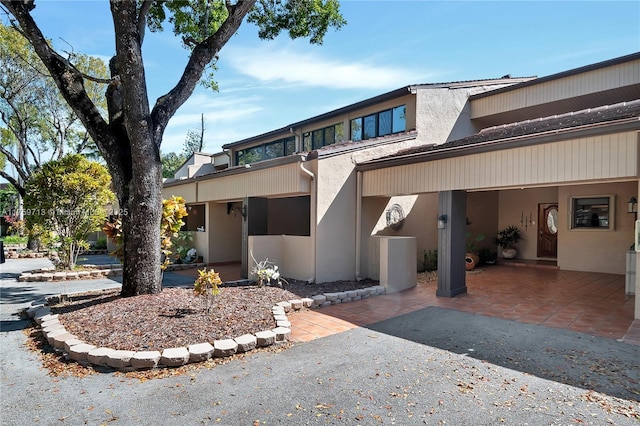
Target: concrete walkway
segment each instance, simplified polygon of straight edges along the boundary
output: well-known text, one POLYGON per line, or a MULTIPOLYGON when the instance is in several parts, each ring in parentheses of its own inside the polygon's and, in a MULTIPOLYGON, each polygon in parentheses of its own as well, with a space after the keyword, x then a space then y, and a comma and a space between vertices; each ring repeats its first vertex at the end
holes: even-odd
MULTIPOLYGON (((287 351, 254 353, 210 370, 201 368, 184 375, 142 382, 111 373, 101 373, 82 378, 56 378, 48 376, 35 355, 24 348, 25 337, 20 329, 27 324, 12 314, 30 299, 57 293, 48 283, 19 283, 12 277, 22 266, 15 261, 1 265, 2 321, 0 336, 0 411, 3 425, 36 424, 125 424, 157 425, 162 424, 246 425, 259 424, 395 424, 402 425, 425 424, 487 425, 494 424, 599 424, 637 425, 640 408, 640 373, 638 367, 640 348, 607 338, 434 307, 429 307, 310 342, 295 344, 287 351)), ((98 287, 109 283, 92 283, 98 287)))

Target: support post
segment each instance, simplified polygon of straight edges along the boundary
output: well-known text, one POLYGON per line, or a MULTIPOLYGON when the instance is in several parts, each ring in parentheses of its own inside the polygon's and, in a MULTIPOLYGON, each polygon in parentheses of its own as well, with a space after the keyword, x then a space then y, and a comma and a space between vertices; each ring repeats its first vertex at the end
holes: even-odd
POLYGON ((439 193, 438 212, 438 286, 436 295, 440 297, 453 297, 459 294, 466 293, 465 252, 466 224, 466 191, 444 191, 439 193))

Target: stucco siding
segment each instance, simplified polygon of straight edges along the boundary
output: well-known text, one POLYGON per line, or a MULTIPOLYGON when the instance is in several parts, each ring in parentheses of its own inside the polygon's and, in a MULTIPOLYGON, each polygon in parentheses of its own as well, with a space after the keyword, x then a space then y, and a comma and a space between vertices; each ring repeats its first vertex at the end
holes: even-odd
POLYGON ((208 249, 209 256, 207 260, 208 263, 218 263, 240 261, 242 248, 242 215, 237 213, 227 214, 227 208, 226 203, 208 203, 208 221, 207 231, 209 250, 208 249))
POLYGON ((558 184, 571 182, 634 177, 638 175, 638 136, 636 132, 626 132, 564 141, 449 158, 367 171, 363 172, 363 196, 399 195, 463 189, 468 190, 520 186, 558 184))
POLYGON ((626 269, 625 255, 633 241, 635 215, 627 213, 627 203, 631 196, 637 196, 638 182, 630 182, 610 184, 582 185, 560 187, 558 191, 558 198, 560 210, 559 219, 558 250, 558 265, 561 269, 619 274, 624 274, 626 269), (615 225, 613 230, 593 229, 570 229, 570 201, 572 196, 592 196, 595 195, 615 195, 615 225))
POLYGON ((282 166, 214 178, 198 182, 198 201, 237 200, 248 196, 263 197, 291 194, 305 194, 309 192, 309 179, 300 171, 299 162, 282 166))

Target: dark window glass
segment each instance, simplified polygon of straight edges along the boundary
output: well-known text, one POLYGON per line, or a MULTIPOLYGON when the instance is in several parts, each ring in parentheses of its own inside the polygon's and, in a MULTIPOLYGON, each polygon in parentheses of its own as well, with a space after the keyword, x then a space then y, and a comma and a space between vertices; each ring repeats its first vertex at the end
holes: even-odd
POLYGON ((284 145, 282 140, 276 142, 270 143, 265 145, 264 159, 271 159, 280 157, 284 156, 284 145))
POLYGON ((295 153, 295 137, 291 137, 285 140, 285 156, 287 155, 291 155, 295 153))
POLYGON ((245 149, 244 152, 244 164, 250 164, 259 161, 263 160, 263 145, 245 149))
POLYGON ((324 133, 322 129, 318 130, 313 131, 312 137, 313 141, 313 148, 314 150, 319 148, 323 146, 323 137, 324 133))
POLYGON ((376 114, 373 114, 368 116, 364 117, 364 126, 363 139, 367 139, 376 137, 376 114))
POLYGON ((354 141, 358 141, 362 140, 362 118, 352 119, 351 122, 350 128, 351 134, 351 140, 354 141))
POLYGON ((244 165, 244 151, 238 151, 235 153, 236 157, 236 164, 239 165, 244 165))
POLYGON ((312 133, 308 132, 303 135, 303 151, 308 152, 312 150, 312 145, 311 134, 312 133))
POLYGON ((392 131, 391 127, 392 115, 392 110, 389 110, 378 113, 378 136, 382 136, 390 134, 392 131))
POLYGON ((392 129, 392 133, 404 132, 406 129, 406 106, 403 105, 399 107, 393 108, 392 113, 393 113, 392 124, 393 122, 392 129))
POLYGON ((343 123, 339 123, 334 126, 335 128, 335 142, 340 142, 344 141, 344 127, 343 123))
POLYGON ((573 198, 573 221, 572 226, 575 228, 609 228, 609 197, 599 197, 595 198, 573 198))
POLYGON ((333 126, 324 129, 324 143, 325 145, 329 145, 335 143, 335 130, 333 126))

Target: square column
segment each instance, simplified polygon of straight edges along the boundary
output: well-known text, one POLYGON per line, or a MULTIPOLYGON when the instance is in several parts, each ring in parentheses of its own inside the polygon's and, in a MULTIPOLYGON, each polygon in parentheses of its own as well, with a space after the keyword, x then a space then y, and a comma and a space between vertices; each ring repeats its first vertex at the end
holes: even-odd
POLYGON ((467 292, 466 281, 465 255, 466 249, 465 243, 466 237, 466 191, 445 191, 439 193, 438 214, 438 284, 436 295, 440 297, 453 297, 459 294, 467 292))

